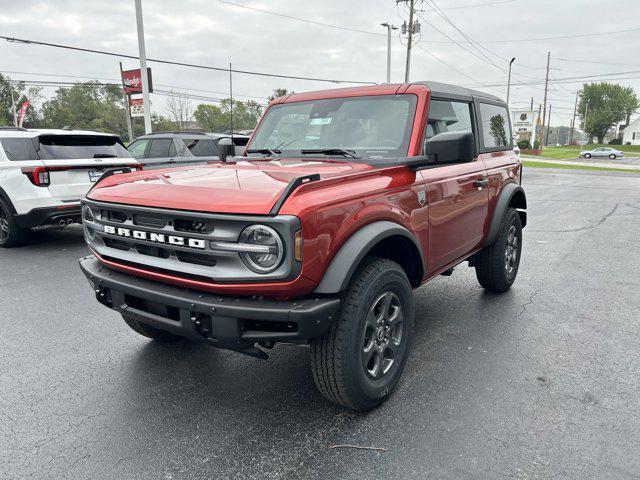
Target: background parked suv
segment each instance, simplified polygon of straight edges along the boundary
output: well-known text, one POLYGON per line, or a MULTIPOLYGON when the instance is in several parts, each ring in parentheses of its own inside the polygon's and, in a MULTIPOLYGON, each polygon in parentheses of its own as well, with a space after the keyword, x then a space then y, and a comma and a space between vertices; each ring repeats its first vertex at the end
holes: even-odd
MULTIPOLYGON (((163 168, 207 163, 207 161, 218 161, 218 143, 221 138, 228 138, 229 134, 223 134, 181 131, 183 132, 158 132, 139 137, 127 147, 133 157, 139 160, 145 169, 163 168)), ((233 140, 236 147, 236 154, 240 155, 251 137, 243 135, 234 136, 233 140)))
POLYGON ((118 136, 98 132, 67 129, 55 130, 30 130, 13 127, 0 127, 0 248, 18 245, 24 240, 29 228, 44 225, 66 225, 80 221, 80 202, 94 182, 108 169, 123 166, 138 168, 139 164, 131 157, 118 136))

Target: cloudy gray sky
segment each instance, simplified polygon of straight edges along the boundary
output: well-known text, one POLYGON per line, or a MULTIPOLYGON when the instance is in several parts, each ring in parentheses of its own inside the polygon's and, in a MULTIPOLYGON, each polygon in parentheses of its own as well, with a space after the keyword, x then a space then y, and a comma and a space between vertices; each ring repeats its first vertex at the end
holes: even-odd
MULTIPOLYGON (((640 93, 640 1, 634 0, 605 1, 565 0, 417 0, 422 31, 412 57, 411 80, 431 79, 473 87, 505 97, 508 59, 515 56, 511 92, 512 108, 527 106, 533 96, 535 104, 542 103, 546 51, 551 51, 551 73, 550 102, 553 106, 552 125, 569 124, 575 93, 587 75, 632 86, 640 93)), ((143 0, 147 53, 148 57, 223 67, 232 61, 234 69, 323 78, 383 82, 386 75, 386 32, 379 24, 385 21, 401 26, 408 9, 394 0, 325 0, 321 1, 283 0, 228 0, 251 9, 216 0, 143 0), (261 12, 255 9, 291 16, 297 19, 261 12)), ((36 40, 137 55, 134 0, 93 1, 89 0, 0 0, 0 35, 36 40)), ((118 58, 2 41, 0 48, 0 72, 16 79, 47 81, 72 81, 86 78, 118 81, 118 58)), ((229 81, 227 73, 151 63, 156 88, 179 91, 214 99, 226 96, 229 81)), ((298 91, 338 87, 328 83, 235 74, 233 81, 238 99, 254 98, 262 103, 275 87, 298 91)), ((404 78, 405 48, 396 34, 392 40, 392 81, 399 82, 404 78)), ((166 97, 152 95, 153 111, 166 111, 166 97)), ((136 68, 135 60, 124 60, 124 68, 136 68)), ((54 92, 54 86, 43 89, 45 98, 54 92)), ((192 99, 193 105, 207 101, 192 99)))

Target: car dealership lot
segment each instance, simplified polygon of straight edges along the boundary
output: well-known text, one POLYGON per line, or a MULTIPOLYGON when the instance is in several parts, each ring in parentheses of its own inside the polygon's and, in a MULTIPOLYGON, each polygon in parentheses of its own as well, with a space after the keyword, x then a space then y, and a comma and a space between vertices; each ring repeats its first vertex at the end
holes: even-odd
POLYGON ((118 315, 98 304, 76 263, 86 252, 79 228, 37 233, 28 247, 0 251, 0 469, 7 478, 393 478, 636 478, 640 473, 640 428, 638 379, 640 375, 640 175, 525 169, 524 179, 530 204, 520 274, 513 289, 504 295, 489 295, 478 286, 473 270, 459 266, 450 279, 437 279, 418 291, 416 329, 411 357, 396 394, 380 408, 362 416, 326 403, 315 388, 308 365, 308 350, 301 347, 277 347, 267 362, 196 344, 156 345, 131 332, 118 315), (383 452, 329 446, 341 444, 385 448, 383 452))

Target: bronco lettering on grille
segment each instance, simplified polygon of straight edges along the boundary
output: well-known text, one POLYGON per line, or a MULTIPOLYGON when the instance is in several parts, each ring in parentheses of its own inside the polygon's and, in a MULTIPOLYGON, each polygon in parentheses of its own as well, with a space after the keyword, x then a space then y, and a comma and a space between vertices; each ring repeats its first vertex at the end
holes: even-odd
POLYGON ((187 238, 179 236, 169 235, 151 232, 142 231, 119 227, 115 227, 108 225, 104 225, 104 232, 108 234, 119 236, 127 238, 131 238, 176 246, 184 246, 204 250, 206 247, 206 241, 202 239, 187 238))

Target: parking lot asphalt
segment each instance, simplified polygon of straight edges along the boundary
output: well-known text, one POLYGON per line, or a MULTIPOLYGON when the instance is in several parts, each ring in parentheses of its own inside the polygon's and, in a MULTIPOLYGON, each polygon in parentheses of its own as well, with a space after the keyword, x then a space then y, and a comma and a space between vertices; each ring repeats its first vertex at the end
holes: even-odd
POLYGON ((640 174, 525 169, 524 181, 529 201, 529 223, 524 232, 524 249, 519 276, 512 290, 504 295, 485 294, 465 263, 450 277, 439 277, 417 291, 417 318, 411 356, 397 391, 381 408, 367 414, 356 414, 328 404, 315 389, 309 368, 307 348, 276 346, 267 362, 189 342, 161 346, 136 335, 115 313, 98 304, 76 263, 86 252, 79 228, 38 232, 28 247, 0 251, 0 478, 195 479, 199 478, 312 479, 420 479, 619 479, 640 477, 640 174), (387 451, 329 447, 339 444, 380 447, 387 451))

